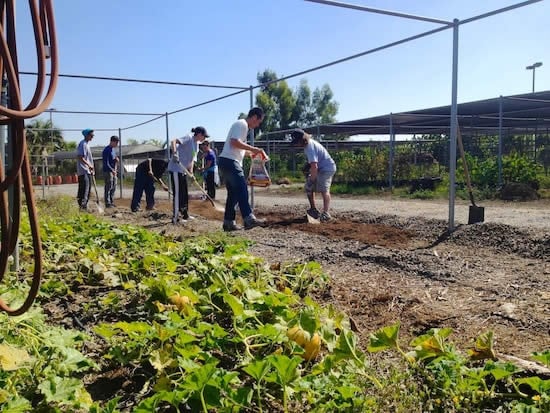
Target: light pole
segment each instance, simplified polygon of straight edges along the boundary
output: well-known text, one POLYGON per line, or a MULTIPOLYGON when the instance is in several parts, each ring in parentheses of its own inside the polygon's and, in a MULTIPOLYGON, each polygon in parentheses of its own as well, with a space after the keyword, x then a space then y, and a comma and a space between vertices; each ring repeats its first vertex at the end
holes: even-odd
POLYGON ((536 92, 535 91, 535 72, 536 68, 540 67, 544 64, 541 62, 538 62, 526 67, 526 70, 532 70, 532 93, 536 92))

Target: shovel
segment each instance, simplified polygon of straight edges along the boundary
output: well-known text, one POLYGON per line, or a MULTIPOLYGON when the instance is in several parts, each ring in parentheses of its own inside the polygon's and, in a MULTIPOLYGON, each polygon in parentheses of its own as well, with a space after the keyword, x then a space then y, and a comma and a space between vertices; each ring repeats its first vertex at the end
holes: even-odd
POLYGON ((481 222, 484 222, 484 207, 476 206, 473 195, 470 177, 468 166, 466 161, 462 139, 459 128, 457 128, 457 139, 461 157, 463 163, 465 176, 468 189, 469 197, 472 205, 469 206, 469 211, 468 224, 473 224, 481 222))
POLYGON ((182 171, 190 177, 194 183, 200 190, 205 196, 216 210, 221 212, 225 212, 225 207, 220 205, 213 199, 212 199, 199 183, 196 179, 195 176, 190 173, 184 166, 180 164, 182 171))
POLYGON ((306 211, 306 215, 308 223, 311 224, 320 224, 320 219, 318 218, 316 218, 311 215, 310 215, 308 211, 306 211))
POLYGON ((100 214, 104 214, 104 210, 100 203, 100 201, 96 184, 95 175, 92 174, 91 176, 94 189, 95 190, 96 198, 97 209, 100 214))

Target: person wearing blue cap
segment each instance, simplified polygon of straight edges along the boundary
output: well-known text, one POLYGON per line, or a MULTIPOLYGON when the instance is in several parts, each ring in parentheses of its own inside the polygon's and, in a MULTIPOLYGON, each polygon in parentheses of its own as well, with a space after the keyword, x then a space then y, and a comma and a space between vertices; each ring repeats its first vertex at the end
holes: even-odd
POLYGON ((78 185, 77 200, 81 210, 86 212, 92 183, 92 175, 94 175, 94 162, 89 142, 94 138, 94 131, 91 129, 84 129, 81 134, 85 137, 80 142, 77 148, 77 165, 78 185))

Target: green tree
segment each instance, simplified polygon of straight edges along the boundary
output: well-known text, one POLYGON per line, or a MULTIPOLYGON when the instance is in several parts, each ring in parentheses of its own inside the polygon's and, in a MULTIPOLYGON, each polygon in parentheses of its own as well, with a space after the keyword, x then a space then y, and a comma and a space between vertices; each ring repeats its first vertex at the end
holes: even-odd
POLYGON ((130 146, 134 146, 139 145, 139 141, 137 139, 133 138, 128 138, 130 139, 126 139, 126 145, 130 146))
POLYGON ((28 150, 31 157, 42 155, 45 150, 48 154, 66 149, 66 143, 63 138, 61 131, 52 124, 49 120, 44 121, 37 119, 30 122, 26 125, 26 137, 28 150))
POLYGON ((256 105, 262 108, 266 114, 261 126, 261 132, 269 132, 296 127, 302 127, 335 122, 339 104, 334 100, 334 96, 330 86, 326 84, 312 92, 306 80, 302 79, 298 88, 294 92, 290 89, 286 81, 275 81, 279 78, 274 71, 267 69, 257 75, 257 79, 263 86, 256 96, 256 105))
POLYGON ((156 146, 161 147, 165 146, 165 141, 163 141, 159 139, 152 138, 150 139, 144 140, 143 139, 142 144, 148 144, 156 146))
POLYGON ((286 81, 273 82, 278 78, 277 73, 267 68, 264 72, 258 74, 257 79, 260 84, 264 84, 256 96, 256 105, 260 107, 264 110, 265 116, 261 126, 262 132, 267 132, 289 128, 293 121, 294 109, 296 104, 296 100, 292 91, 286 81))

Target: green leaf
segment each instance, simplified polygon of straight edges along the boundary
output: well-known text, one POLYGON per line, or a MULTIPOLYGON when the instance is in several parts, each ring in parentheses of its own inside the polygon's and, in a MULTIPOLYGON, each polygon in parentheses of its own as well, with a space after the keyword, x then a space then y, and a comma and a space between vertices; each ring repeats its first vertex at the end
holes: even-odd
POLYGON ((517 380, 517 384, 525 384, 529 386, 533 390, 541 394, 550 392, 550 380, 544 380, 536 376, 532 376, 534 377, 521 378, 517 380))
POLYGON ((230 294, 224 294, 223 297, 224 301, 230 306, 236 318, 237 317, 242 317, 244 314, 244 306, 241 300, 230 294))
POLYGON ((398 344, 398 338, 400 326, 399 321, 396 324, 389 326, 384 327, 378 330, 374 333, 370 335, 370 341, 368 347, 368 351, 373 352, 377 352, 389 349, 393 349, 397 348, 398 344))
POLYGON ((550 368, 550 350, 546 350, 542 352, 536 352, 532 353, 531 357, 536 361, 541 363, 547 367, 550 368))
POLYGON ((187 378, 184 387, 190 390, 195 391, 202 391, 203 389, 208 383, 211 377, 213 376, 217 369, 216 365, 218 361, 214 361, 206 364, 193 371, 187 378))
POLYGON ((269 360, 257 360, 247 365, 242 369, 251 376, 258 382, 260 382, 270 369, 270 364, 269 360))
POLYGON ((269 355, 268 359, 271 365, 275 368, 276 372, 277 383, 281 385, 281 386, 285 386, 290 383, 297 378, 300 374, 298 367, 302 359, 299 357, 295 356, 291 358, 285 355, 269 355))
POLYGON ((0 406, 2 413, 27 413, 32 411, 32 406, 30 402, 26 399, 21 397, 16 398, 11 400, 6 404, 0 406))

